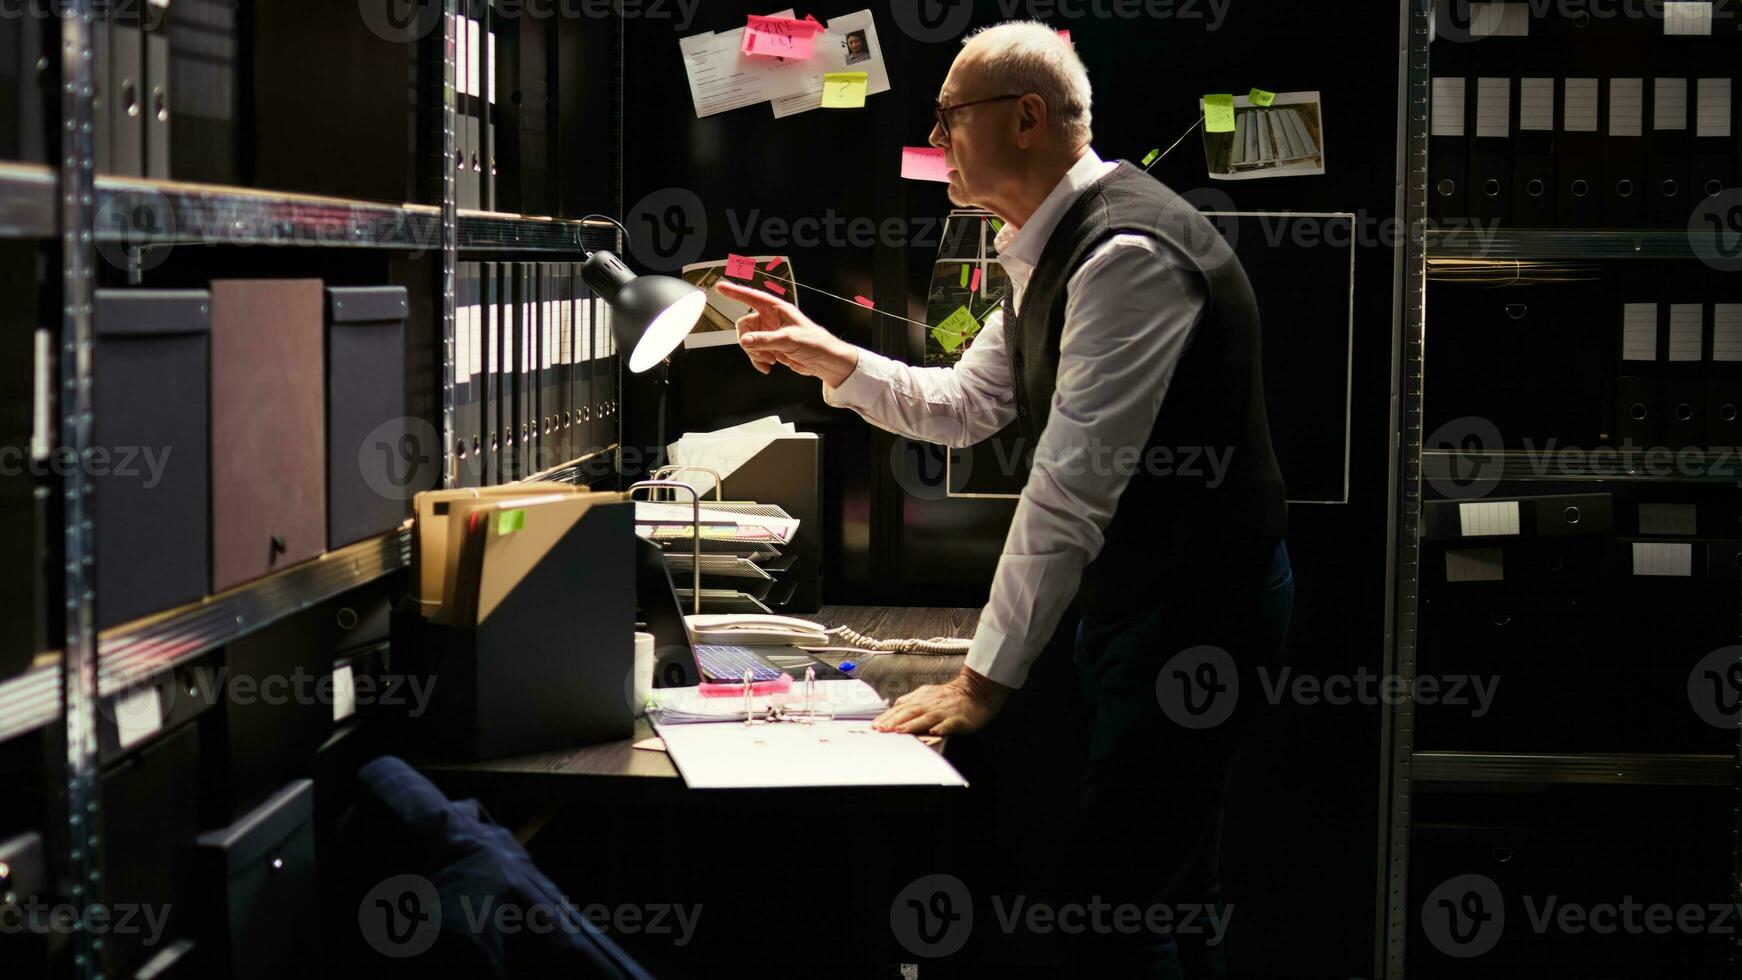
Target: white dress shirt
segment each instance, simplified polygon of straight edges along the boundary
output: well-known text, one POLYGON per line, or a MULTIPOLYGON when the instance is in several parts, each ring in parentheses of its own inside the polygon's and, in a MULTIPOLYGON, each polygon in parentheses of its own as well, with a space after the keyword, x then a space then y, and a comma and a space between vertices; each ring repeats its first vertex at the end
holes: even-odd
MULTIPOLYGON (((1070 278, 1056 387, 1027 483, 1022 490, 986 605, 966 659, 966 666, 1002 685, 1019 687, 1077 591, 1083 568, 1102 551, 1103 532, 1147 442, 1173 373, 1189 343, 1205 302, 1203 287, 1164 244, 1140 235, 1118 235, 1096 248, 1070 278)), ((963 448, 991 436, 1015 419, 1013 384, 1005 347, 1002 312, 993 312, 954 368, 917 368, 861 349, 855 371, 837 388, 823 387, 827 404, 852 409, 883 429, 910 438, 963 448)), ((995 238, 1000 261, 1010 278, 1016 310, 1046 243, 1066 210, 1088 187, 1116 169, 1089 149, 1060 181, 1024 227, 1007 224, 995 238)))

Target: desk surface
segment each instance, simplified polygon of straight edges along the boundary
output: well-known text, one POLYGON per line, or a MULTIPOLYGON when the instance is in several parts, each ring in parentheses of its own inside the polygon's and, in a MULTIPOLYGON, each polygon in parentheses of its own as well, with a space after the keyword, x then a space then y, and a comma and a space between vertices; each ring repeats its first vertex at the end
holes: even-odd
MULTIPOLYGON (((647 718, 637 718, 632 739, 481 762, 420 767, 439 783, 468 781, 469 776, 488 781, 491 777, 582 776, 630 780, 678 780, 679 774, 666 752, 633 749, 634 742, 656 735, 647 718)), ((815 614, 804 616, 830 627, 845 625, 875 638, 971 637, 981 611, 977 609, 858 606, 825 606, 815 614)), ((857 675, 889 698, 921 684, 943 682, 958 673, 962 656, 887 655, 868 659, 857 675)), ((821 659, 834 663, 847 657, 822 655, 821 659)))

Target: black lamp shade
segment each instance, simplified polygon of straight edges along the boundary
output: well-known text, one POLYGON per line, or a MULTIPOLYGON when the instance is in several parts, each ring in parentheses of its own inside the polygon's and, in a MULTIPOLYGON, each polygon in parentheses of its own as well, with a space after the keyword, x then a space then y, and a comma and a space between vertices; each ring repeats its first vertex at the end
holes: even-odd
POLYGON ((656 275, 637 276, 612 252, 601 250, 593 252, 582 268, 584 281, 610 305, 613 311, 612 326, 618 348, 629 352, 628 369, 634 373, 641 373, 659 363, 679 346, 699 321, 706 307, 706 293, 681 279, 656 275))

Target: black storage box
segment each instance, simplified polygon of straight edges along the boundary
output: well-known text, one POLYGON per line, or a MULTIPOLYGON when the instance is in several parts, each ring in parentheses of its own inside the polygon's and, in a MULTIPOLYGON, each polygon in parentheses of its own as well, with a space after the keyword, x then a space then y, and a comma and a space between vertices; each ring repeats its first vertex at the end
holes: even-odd
POLYGON ((327 451, 327 545, 330 550, 393 529, 406 519, 414 490, 404 450, 404 326, 408 311, 408 295, 405 287, 327 288, 326 385, 327 451))
POLYGON ((211 303, 209 293, 199 290, 103 290, 96 290, 93 445, 107 454, 106 464, 93 471, 94 517, 102 531, 96 541, 96 619, 101 629, 200 599, 209 587, 208 471, 209 450, 208 365, 211 303))
POLYGON ((211 905, 206 921, 209 955, 216 957, 212 975, 255 978, 309 977, 319 964, 318 924, 319 916, 313 829, 313 782, 304 778, 288 784, 255 809, 229 826, 199 835, 201 894, 211 905))

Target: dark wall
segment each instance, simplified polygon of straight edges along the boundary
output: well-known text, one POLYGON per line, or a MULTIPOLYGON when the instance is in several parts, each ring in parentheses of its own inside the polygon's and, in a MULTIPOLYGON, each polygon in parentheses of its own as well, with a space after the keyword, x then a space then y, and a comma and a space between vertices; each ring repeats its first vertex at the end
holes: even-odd
MULTIPOLYGON (((1326 112, 1327 175, 1248 182, 1209 182, 1198 137, 1190 138, 1152 171, 1175 190, 1214 189, 1235 209, 1357 212, 1352 485, 1348 506, 1296 506, 1289 540, 1299 589, 1289 659, 1298 671, 1321 676, 1379 671, 1382 658, 1392 283, 1399 4, 1352 9, 1248 0, 1217 9, 1204 3, 1153 4, 1171 16, 1095 19, 1115 4, 1061 4, 1086 15, 1045 19, 1070 31, 1095 85, 1095 146, 1102 157, 1134 159, 1169 144, 1197 118, 1196 98, 1207 91, 1319 90, 1326 112)), ((937 242, 931 221, 950 209, 942 186, 898 179, 899 147, 924 144, 931 125, 931 104, 959 45, 953 21, 930 33, 913 13, 936 3, 871 2, 893 87, 857 111, 818 111, 777 121, 766 104, 697 120, 677 47, 682 34, 735 28, 760 7, 710 1, 686 31, 667 20, 629 20, 625 40, 624 201, 641 268, 664 268, 733 251, 790 253, 802 282, 920 318, 937 242), (830 219, 900 222, 913 243, 828 241, 814 247, 772 246, 767 220, 830 219)), ((1253 747, 1231 803, 1226 863, 1237 969, 1267 975, 1362 975, 1371 970, 1377 843, 1377 707, 1282 706, 1273 729, 1253 747)), ((816 382, 781 371, 767 379, 752 371, 736 348, 681 353, 675 358, 667 432, 715 427, 775 412, 825 436, 828 508, 825 596, 831 601, 977 605, 983 602, 1011 507, 1006 501, 927 500, 910 475, 896 482, 903 449, 856 418, 824 407, 816 382)), ((812 294, 802 304, 812 317, 854 342, 917 362, 921 331, 812 294)), ((628 383, 625 444, 653 445, 657 384, 646 376, 628 383)), ((1264 308, 1266 333, 1286 330, 1312 309, 1264 308)), ((1004 19, 1005 2, 975 2, 965 24, 978 27, 1004 19)), ((865 7, 866 0, 848 0, 799 9, 825 19, 865 7)))

